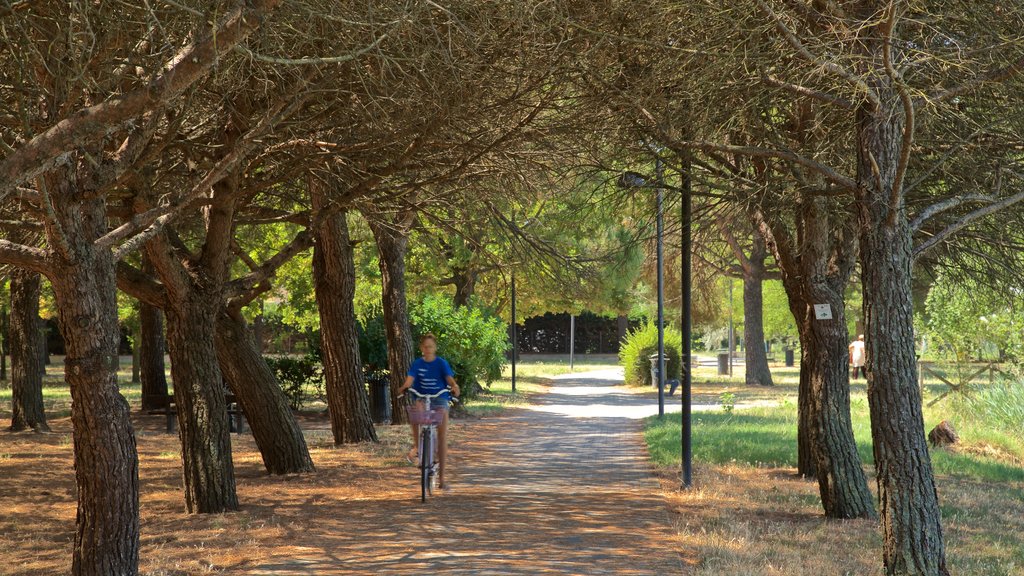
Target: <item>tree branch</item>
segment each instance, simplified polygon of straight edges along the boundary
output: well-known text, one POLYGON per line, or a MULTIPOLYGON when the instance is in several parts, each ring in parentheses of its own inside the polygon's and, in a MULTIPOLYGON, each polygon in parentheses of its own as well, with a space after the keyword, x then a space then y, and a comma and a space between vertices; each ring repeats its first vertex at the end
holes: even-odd
POLYGON ((4 239, 0 239, 0 263, 8 264, 41 273, 45 275, 49 272, 48 259, 49 253, 45 250, 16 243, 4 239))
POLYGON ((280 251, 250 273, 246 275, 228 282, 225 288, 225 293, 230 299, 239 296, 250 290, 257 285, 272 278, 276 273, 278 269, 299 253, 313 246, 313 234, 307 229, 300 232, 280 251))
POLYGON ((912 232, 918 231, 927 220, 943 212, 961 205, 968 202, 992 202, 996 200, 992 195, 969 195, 953 197, 931 205, 920 212, 910 223, 910 228, 912 232))
POLYGON ((916 259, 921 255, 977 220, 1000 210, 1018 203, 1024 200, 1024 191, 1011 196, 1000 201, 978 209, 965 215, 915 248, 912 258, 916 259))
POLYGON ((971 91, 986 83, 998 83, 1006 80, 1024 71, 1024 56, 1018 59, 1007 66, 986 73, 971 79, 957 86, 947 89, 933 92, 926 97, 925 101, 929 103, 937 103, 954 98, 971 91))
POLYGON ((792 30, 784 23, 776 12, 763 0, 757 0, 757 4, 768 15, 784 38, 802 58, 812 63, 820 65, 823 69, 836 75, 846 80, 856 88, 864 93, 869 102, 877 109, 881 104, 878 96, 865 81, 849 70, 833 62, 826 62, 808 50, 792 30))
POLYGON ((671 146, 677 148, 692 150, 720 152, 756 157, 771 158, 790 161, 811 169, 817 172, 836 184, 848 190, 856 190, 856 180, 841 174, 833 168, 790 151, 756 147, 728 145, 699 141, 672 141, 671 146))
POLYGON ((848 99, 825 92, 800 85, 784 81, 768 74, 763 74, 762 79, 767 85, 783 89, 796 95, 808 97, 824 102, 835 105, 848 110, 853 109, 853 104, 848 99))
POLYGON ((230 11, 216 28, 183 48, 163 66, 162 71, 146 86, 124 95, 83 109, 62 120, 30 140, 0 162, 0 196, 6 195, 12 188, 38 176, 61 162, 61 158, 76 148, 104 137, 135 117, 169 102, 199 79, 231 49, 259 27, 269 13, 277 7, 281 0, 251 0, 230 11))

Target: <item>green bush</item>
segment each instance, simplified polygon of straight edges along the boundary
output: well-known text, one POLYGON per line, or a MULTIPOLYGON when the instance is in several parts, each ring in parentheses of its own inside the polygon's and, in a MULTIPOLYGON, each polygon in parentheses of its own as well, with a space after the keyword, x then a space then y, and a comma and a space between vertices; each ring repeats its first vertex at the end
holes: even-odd
POLYGON ((311 354, 301 357, 292 357, 288 356, 276 357, 265 357, 267 364, 274 373, 292 408, 296 410, 301 409, 304 402, 311 393, 318 394, 324 389, 324 379, 322 365, 317 357, 311 354))
POLYGON ((509 346, 505 323, 491 312, 475 306, 455 307, 448 297, 428 295, 421 301, 411 306, 410 314, 415 338, 429 332, 436 336, 438 347, 438 355, 444 357, 452 366, 465 398, 472 399, 481 389, 481 383, 487 384, 499 378, 506 361, 505 356, 509 346))
MULTIPOLYGON (((619 356, 621 365, 624 367, 626 384, 651 386, 650 357, 657 353, 658 343, 658 336, 657 327, 653 322, 630 331, 625 338, 620 348, 619 356)), ((667 379, 679 379, 681 375, 681 362, 682 338, 680 330, 667 326, 664 331, 664 337, 665 349, 667 357, 666 368, 667 379)))
POLYGON ((361 358, 364 369, 369 372, 375 372, 387 369, 388 364, 387 353, 387 341, 382 310, 378 307, 363 317, 357 325, 360 353, 361 358))

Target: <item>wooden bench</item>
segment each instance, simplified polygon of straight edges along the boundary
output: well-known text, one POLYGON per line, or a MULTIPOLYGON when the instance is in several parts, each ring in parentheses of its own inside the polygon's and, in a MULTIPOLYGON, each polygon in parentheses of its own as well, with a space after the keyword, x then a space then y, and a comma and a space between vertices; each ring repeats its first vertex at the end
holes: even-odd
MULTIPOLYGON (((227 406, 227 411, 229 427, 229 431, 241 434, 246 431, 246 422, 244 413, 233 394, 226 393, 225 398, 227 406)), ((167 434, 173 434, 176 430, 176 422, 177 410, 174 398, 170 396, 166 398, 164 406, 146 411, 150 415, 163 415, 166 419, 165 429, 167 434)))
POLYGON ((173 396, 166 396, 157 401, 163 403, 162 407, 148 410, 146 414, 153 415, 164 415, 166 418, 166 433, 171 434, 175 432, 177 411, 173 396))

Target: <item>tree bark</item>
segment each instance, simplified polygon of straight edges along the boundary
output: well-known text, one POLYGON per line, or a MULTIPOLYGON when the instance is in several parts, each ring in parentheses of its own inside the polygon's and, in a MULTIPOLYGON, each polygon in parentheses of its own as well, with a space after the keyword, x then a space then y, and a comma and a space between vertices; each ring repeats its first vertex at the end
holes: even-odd
POLYGON ((452 275, 452 283, 455 289, 455 293, 453 299, 453 304, 457 307, 467 306, 475 291, 477 276, 476 272, 469 269, 455 269, 452 275))
POLYGON ((898 96, 888 77, 878 77, 872 87, 880 97, 878 107, 864 101, 857 110, 857 176, 856 203, 859 215, 868 392, 883 535, 883 558, 887 575, 935 576, 948 574, 945 560, 940 508, 925 435, 914 347, 912 298, 911 288, 912 238, 906 216, 903 192, 896 183, 906 120, 898 96))
POLYGON ((868 486, 853 434, 850 410, 848 347, 849 337, 846 325, 841 294, 833 292, 830 297, 818 296, 817 303, 829 303, 833 311, 833 320, 816 320, 809 309, 801 334, 801 343, 804 350, 802 372, 806 369, 811 406, 810 413, 811 455, 813 459, 821 497, 826 516, 830 518, 875 518, 874 502, 868 486))
POLYGON ((392 405, 392 424, 407 423, 404 399, 398 396, 398 390, 403 383, 413 358, 413 341, 408 312, 405 277, 405 257, 408 241, 406 226, 398 226, 388 223, 381 223, 368 218, 379 252, 379 264, 382 276, 382 293, 383 313, 386 332, 390 388, 392 405))
POLYGON ((315 468, 301 429, 276 378, 259 352, 251 330, 239 312, 221 312, 217 322, 216 339, 218 357, 228 384, 237 398, 246 417, 268 472, 272 474, 283 474, 313 472, 315 468))
MULTIPOLYGON (((356 281, 353 249, 349 238, 347 216, 343 213, 326 217, 314 235, 313 269, 316 298, 320 317, 321 343, 327 398, 331 419, 331 426, 335 445, 378 440, 371 417, 359 347, 354 304, 356 281)), ((321 191, 311 190, 314 209, 321 209, 326 203, 321 191)))
POLYGON ((824 511, 829 518, 870 518, 875 516, 874 506, 857 449, 851 422, 847 347, 848 335, 845 320, 843 291, 852 273, 856 254, 854 236, 847 217, 844 225, 834 226, 829 207, 823 199, 812 197, 800 200, 794 215, 802 232, 795 241, 780 222, 762 222, 762 232, 775 254, 791 309, 799 330, 802 352, 798 406, 798 467, 801 475, 817 477, 824 511), (833 320, 817 320, 813 310, 813 304, 830 304, 833 320))
POLYGON ((10 340, 11 350, 12 423, 9 430, 18 431, 29 429, 40 431, 49 431, 45 415, 42 391, 42 359, 39 353, 42 338, 39 329, 39 305, 41 277, 38 273, 16 268, 11 274, 10 288, 11 308, 10 340))
POLYGON ((188 299, 171 302, 166 314, 171 368, 182 452, 185 501, 188 513, 215 513, 238 510, 237 499, 223 381, 214 344, 216 319, 220 304, 219 299, 190 294, 188 299))
POLYGON ((163 321, 163 312, 158 308, 144 302, 140 302, 140 336, 138 344, 140 355, 142 406, 142 410, 153 410, 165 406, 169 395, 165 363, 165 339, 163 321))
POLYGON ((764 239, 754 232, 754 247, 748 260, 752 268, 744 274, 743 283, 745 361, 745 380, 747 385, 773 386, 771 371, 768 364, 763 325, 763 283, 765 275, 765 261, 767 254, 764 239))
POLYGON ((104 200, 85 197, 70 178, 50 179, 55 219, 46 221, 47 244, 57 247, 48 275, 59 310, 60 327, 66 344, 65 375, 72 397, 74 465, 78 496, 77 518, 71 574, 82 576, 133 575, 138 573, 139 537, 138 459, 128 403, 118 390, 116 374, 111 370, 111 357, 116 354, 119 337, 114 260, 110 251, 95 248, 93 243, 106 229, 104 200))

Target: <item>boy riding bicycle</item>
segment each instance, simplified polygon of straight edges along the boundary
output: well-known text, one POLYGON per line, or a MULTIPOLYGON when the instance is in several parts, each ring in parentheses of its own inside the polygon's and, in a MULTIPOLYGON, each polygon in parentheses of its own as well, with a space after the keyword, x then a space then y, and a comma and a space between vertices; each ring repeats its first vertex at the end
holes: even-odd
MULTIPOLYGON (((420 338, 420 350, 423 356, 414 360, 408 372, 407 378, 397 393, 401 394, 410 388, 423 395, 432 395, 450 388, 450 392, 445 392, 436 398, 429 400, 430 405, 425 408, 444 408, 444 418, 438 426, 438 456, 439 464, 438 483, 442 489, 446 487, 445 476, 445 468, 447 451, 446 434, 448 422, 448 406, 452 395, 459 397, 459 388, 454 378, 454 373, 446 360, 436 355, 437 343, 433 334, 427 333, 420 338)), ((410 460, 417 458, 417 442, 419 431, 419 425, 411 424, 413 445, 408 454, 410 460)))

